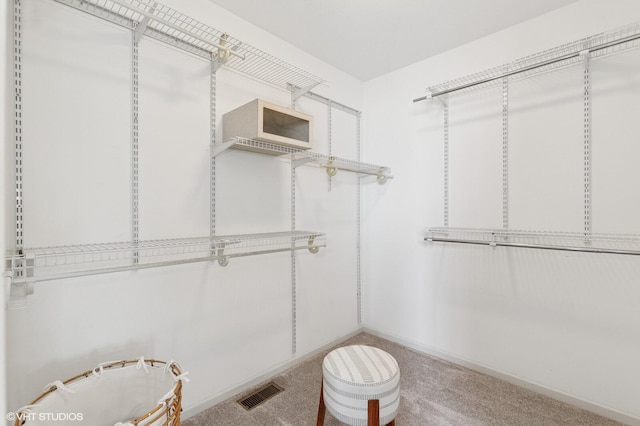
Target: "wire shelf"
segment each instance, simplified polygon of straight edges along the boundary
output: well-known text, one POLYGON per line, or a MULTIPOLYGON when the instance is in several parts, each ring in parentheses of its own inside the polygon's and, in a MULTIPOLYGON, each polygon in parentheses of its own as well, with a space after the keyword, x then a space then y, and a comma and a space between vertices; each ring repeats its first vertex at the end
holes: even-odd
POLYGON ((601 33, 522 58, 513 62, 426 88, 427 95, 414 100, 414 102, 448 94, 462 94, 474 90, 498 84, 506 77, 515 80, 550 71, 557 68, 565 67, 582 62, 584 54, 590 54, 592 58, 605 56, 640 46, 640 21, 605 33, 601 33))
POLYGON ((240 137, 234 137, 225 142, 214 144, 212 146, 212 151, 214 157, 229 148, 266 153, 270 155, 282 155, 293 154, 302 150, 301 149, 284 145, 240 137))
POLYGON ((257 151, 273 155, 277 155, 290 160, 294 163, 294 167, 305 165, 309 165, 325 168, 330 175, 334 176, 338 170, 342 170, 362 174, 376 176, 380 183, 384 183, 388 180, 393 178, 389 167, 372 164, 321 154, 306 150, 257 140, 240 137, 234 137, 222 143, 212 145, 213 156, 217 156, 222 152, 231 147, 251 151, 257 151))
POLYGON ((352 172, 367 175, 375 175, 380 183, 384 183, 388 180, 393 178, 390 168, 383 166, 351 160, 333 156, 326 155, 308 151, 299 151, 287 155, 294 163, 295 168, 301 165, 310 165, 325 168, 330 177, 334 175, 340 170, 352 172))
POLYGON ((56 0, 56 1, 118 25, 135 31, 139 35, 143 34, 172 46, 209 60, 217 60, 227 68, 256 79, 286 90, 292 85, 303 87, 320 84, 324 81, 318 76, 303 70, 192 18, 152 0, 56 0))
POLYGON ((9 252, 6 257, 7 270, 11 273, 15 284, 24 281, 43 281, 80 276, 197 262, 217 260, 222 267, 227 265, 229 258, 304 249, 316 254, 320 247, 326 247, 325 233, 305 231, 231 235, 224 236, 153 240, 135 242, 123 242, 64 246, 23 249, 20 253, 9 252))
POLYGON ((533 231, 494 229, 458 228, 441 227, 443 228, 430 228, 425 240, 431 242, 441 242, 513 247, 581 252, 640 255, 640 235, 624 234, 590 234, 567 232, 533 231))

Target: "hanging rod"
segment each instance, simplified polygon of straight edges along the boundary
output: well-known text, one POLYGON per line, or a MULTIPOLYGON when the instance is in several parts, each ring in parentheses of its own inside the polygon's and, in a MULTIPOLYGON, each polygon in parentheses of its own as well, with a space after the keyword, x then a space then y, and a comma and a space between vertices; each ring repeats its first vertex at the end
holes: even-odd
POLYGON ((472 87, 498 80, 514 75, 522 73, 577 57, 606 49, 621 44, 640 39, 640 34, 635 34, 616 40, 600 44, 595 46, 547 60, 512 71, 502 73, 498 75, 485 78, 480 80, 444 90, 432 92, 426 95, 413 100, 414 103, 472 87))
POLYGON ((478 245, 488 245, 493 247, 497 246, 526 248, 547 250, 564 251, 594 253, 617 254, 628 255, 640 255, 640 250, 607 249, 601 248, 578 247, 566 246, 557 246, 525 243, 505 242, 494 242, 475 240, 454 239, 438 237, 425 237, 424 240, 430 242, 439 242, 454 243, 478 245))
POLYGON ((437 242, 481 245, 538 249, 544 250, 629 255, 640 255, 640 235, 634 235, 594 234, 586 235, 580 233, 535 231, 522 231, 498 229, 448 228, 431 228, 424 240, 428 242, 437 242))

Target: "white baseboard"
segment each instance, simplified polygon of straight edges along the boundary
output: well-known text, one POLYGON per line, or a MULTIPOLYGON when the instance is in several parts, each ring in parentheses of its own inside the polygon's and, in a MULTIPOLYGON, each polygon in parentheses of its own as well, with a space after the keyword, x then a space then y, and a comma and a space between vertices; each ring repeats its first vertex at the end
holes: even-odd
POLYGON ((631 426, 640 426, 640 419, 629 414, 612 409, 598 404, 545 386, 540 384, 523 379, 459 357, 398 336, 374 329, 365 327, 361 330, 369 334, 391 341, 421 353, 448 361, 453 363, 490 376, 500 379, 518 386, 569 404, 631 426))
POLYGON ((305 361, 363 332, 362 327, 358 327, 351 332, 337 339, 325 344, 306 354, 298 355, 283 363, 276 366, 232 388, 226 390, 194 405, 184 409, 181 415, 181 419, 185 420, 228 399, 260 384, 305 361))

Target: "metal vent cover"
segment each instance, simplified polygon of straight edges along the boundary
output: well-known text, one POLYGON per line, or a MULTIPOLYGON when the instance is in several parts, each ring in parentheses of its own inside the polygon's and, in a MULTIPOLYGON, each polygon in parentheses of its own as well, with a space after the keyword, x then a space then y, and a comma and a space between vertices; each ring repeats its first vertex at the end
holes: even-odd
POLYGON ((248 395, 237 401, 238 405, 239 404, 248 411, 260 405, 284 390, 283 388, 273 382, 270 382, 261 388, 248 395))

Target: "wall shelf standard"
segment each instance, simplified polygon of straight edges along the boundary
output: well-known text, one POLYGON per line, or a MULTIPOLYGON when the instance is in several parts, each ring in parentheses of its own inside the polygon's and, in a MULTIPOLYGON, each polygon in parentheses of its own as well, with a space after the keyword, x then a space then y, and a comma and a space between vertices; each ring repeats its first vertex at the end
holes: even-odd
POLYGON ((226 266, 230 258, 305 249, 315 254, 322 247, 326 247, 325 233, 305 231, 293 232, 282 232, 218 236, 213 238, 207 237, 152 240, 142 241, 137 243, 127 242, 75 245, 24 249, 19 253, 11 253, 6 258, 7 269, 14 272, 14 283, 46 281, 74 277, 207 261, 217 261, 222 266, 226 266))
POLYGON ((393 178, 390 168, 383 166, 356 161, 294 148, 246 138, 238 137, 234 137, 227 141, 219 144, 212 145, 212 152, 214 157, 232 147, 252 151, 261 150, 279 154, 283 158, 291 160, 294 168, 304 165, 307 165, 325 168, 327 173, 331 176, 335 176, 339 170, 351 172, 364 175, 376 176, 378 182, 382 184, 393 178))

